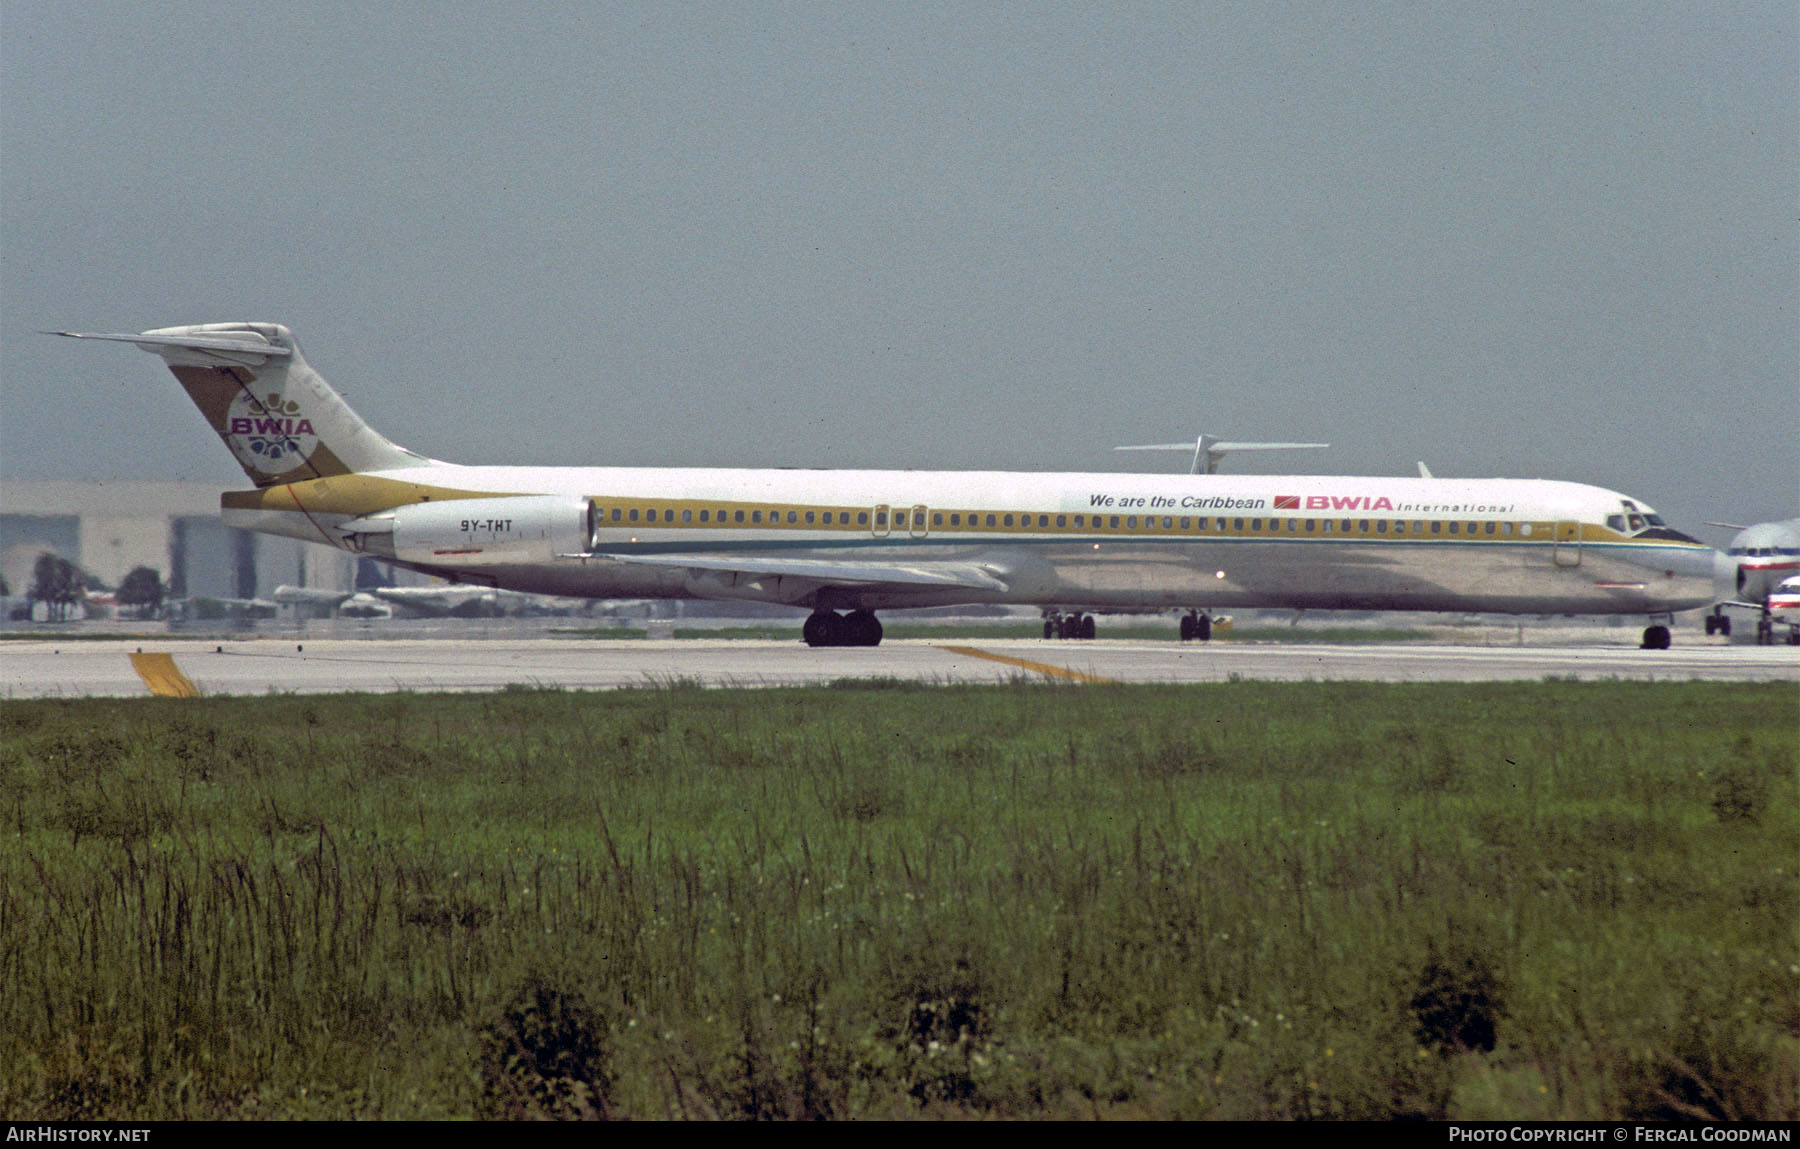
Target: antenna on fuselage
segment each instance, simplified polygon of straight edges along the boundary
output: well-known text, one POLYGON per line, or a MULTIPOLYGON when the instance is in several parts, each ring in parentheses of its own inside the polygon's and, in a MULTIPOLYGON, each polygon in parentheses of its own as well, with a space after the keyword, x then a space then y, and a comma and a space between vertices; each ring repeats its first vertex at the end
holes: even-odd
POLYGON ((1284 442, 1264 443, 1223 441, 1209 435, 1202 434, 1191 443, 1135 445, 1114 447, 1114 451, 1193 451, 1189 474, 1217 474, 1220 461, 1225 454, 1236 451, 1312 449, 1328 448, 1328 443, 1298 443, 1284 442))

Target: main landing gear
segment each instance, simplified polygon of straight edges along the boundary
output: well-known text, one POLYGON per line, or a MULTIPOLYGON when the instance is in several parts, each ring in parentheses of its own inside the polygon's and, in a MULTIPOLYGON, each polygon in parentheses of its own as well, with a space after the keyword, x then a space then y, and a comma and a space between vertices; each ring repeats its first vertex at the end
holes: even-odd
POLYGON ((1641 649, 1650 650, 1666 650, 1670 648, 1671 640, 1671 633, 1668 627, 1660 625, 1653 625, 1646 628, 1643 633, 1641 649))
POLYGON ((1053 610, 1044 615, 1043 633, 1044 639, 1094 639, 1098 630, 1093 616, 1077 612, 1065 613, 1053 610))
POLYGON ((1213 623, 1210 616, 1191 609, 1180 621, 1180 641, 1211 641, 1213 623))
POLYGON ((873 647, 879 645, 883 635, 883 628, 872 611, 862 610, 841 614, 827 610, 818 610, 811 614, 803 625, 803 639, 809 647, 834 646, 862 646, 873 647))

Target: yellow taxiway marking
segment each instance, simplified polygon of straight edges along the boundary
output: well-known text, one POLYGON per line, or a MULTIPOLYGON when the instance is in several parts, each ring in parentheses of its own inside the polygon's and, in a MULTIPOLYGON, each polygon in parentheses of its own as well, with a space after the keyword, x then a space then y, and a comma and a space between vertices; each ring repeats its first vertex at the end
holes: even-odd
POLYGON ((1057 666, 994 653, 971 647, 956 645, 940 645, 939 649, 962 655, 994 661, 1018 667, 1049 676, 1076 682, 1102 684, 1111 684, 1113 680, 1057 666))
POLYGON ((132 665, 154 695, 166 697, 191 698, 200 696, 200 691, 190 680, 177 669, 171 653, 145 653, 140 651, 130 654, 132 665))

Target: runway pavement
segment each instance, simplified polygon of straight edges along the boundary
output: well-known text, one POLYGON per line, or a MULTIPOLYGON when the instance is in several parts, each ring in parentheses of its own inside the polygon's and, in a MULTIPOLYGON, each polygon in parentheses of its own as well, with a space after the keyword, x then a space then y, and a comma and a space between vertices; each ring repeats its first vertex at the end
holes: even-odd
POLYGON ((1079 682, 1196 683, 1235 681, 1310 681, 1687 680, 1800 682, 1800 648, 1710 644, 1653 652, 1618 646, 1527 647, 1426 645, 1180 644, 1165 641, 901 640, 870 649, 810 649, 793 641, 532 639, 528 640, 146 640, 0 641, 0 698, 302 694, 335 692, 482 691, 517 686, 589 690, 692 683, 713 687, 769 687, 852 679, 892 678, 937 683, 995 682, 1016 679, 1079 682))

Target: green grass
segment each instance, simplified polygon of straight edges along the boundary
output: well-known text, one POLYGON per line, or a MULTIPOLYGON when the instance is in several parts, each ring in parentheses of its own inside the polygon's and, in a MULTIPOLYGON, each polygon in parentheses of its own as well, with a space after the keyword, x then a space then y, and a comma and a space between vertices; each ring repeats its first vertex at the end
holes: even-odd
POLYGON ((279 1117, 1327 1117, 1597 1118, 1697 1114, 1794 1120, 1800 1040, 1795 701, 1792 687, 1704 684, 855 687, 730 692, 668 687, 603 694, 517 690, 494 695, 5 702, 0 725, 0 1112, 20 1120, 279 1117))

